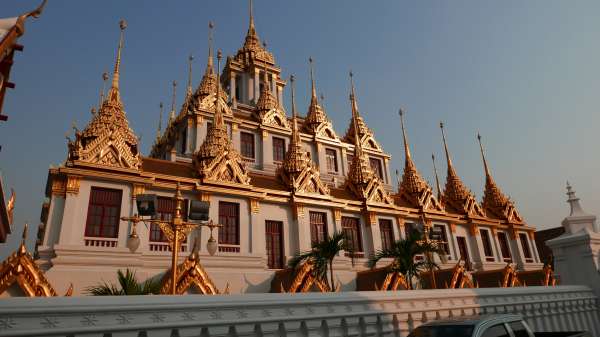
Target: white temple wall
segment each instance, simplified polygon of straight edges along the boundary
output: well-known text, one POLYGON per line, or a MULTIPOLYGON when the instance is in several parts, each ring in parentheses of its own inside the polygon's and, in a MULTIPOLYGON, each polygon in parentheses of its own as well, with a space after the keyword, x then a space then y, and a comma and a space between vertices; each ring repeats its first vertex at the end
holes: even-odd
POLYGON ((220 295, 203 297, 193 296, 130 296, 100 297, 11 298, 0 301, 0 317, 5 317, 5 329, 0 330, 0 336, 100 336, 107 335, 129 337, 146 336, 255 336, 386 336, 405 337, 415 328, 428 321, 456 316, 506 313, 522 315, 533 331, 589 331, 591 336, 598 336, 600 332, 597 298, 588 287, 580 286, 544 287, 395 291, 345 292, 335 293, 220 295))
POLYGON ((56 195, 51 195, 50 200, 50 204, 43 242, 42 246, 51 246, 58 243, 60 235, 60 229, 62 221, 65 201, 65 197, 56 195))

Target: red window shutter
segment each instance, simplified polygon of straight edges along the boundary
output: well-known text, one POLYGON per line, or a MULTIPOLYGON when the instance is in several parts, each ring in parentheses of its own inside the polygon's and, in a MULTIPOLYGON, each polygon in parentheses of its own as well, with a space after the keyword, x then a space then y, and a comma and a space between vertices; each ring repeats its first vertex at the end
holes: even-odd
POLYGON ((122 191, 121 190, 93 187, 91 189, 86 222, 85 235, 91 237, 117 238, 118 234, 118 230, 120 218, 122 191))

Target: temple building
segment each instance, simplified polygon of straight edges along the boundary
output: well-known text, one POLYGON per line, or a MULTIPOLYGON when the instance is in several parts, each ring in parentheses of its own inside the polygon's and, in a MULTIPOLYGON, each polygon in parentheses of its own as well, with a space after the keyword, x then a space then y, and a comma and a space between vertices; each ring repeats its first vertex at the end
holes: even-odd
POLYGON ((472 271, 502 269, 511 261, 520 270, 540 269, 542 265, 535 248, 534 227, 528 225, 494 180, 481 145, 485 191, 481 203, 464 184, 453 165, 443 126, 441 144, 445 149, 447 168, 446 186, 435 193, 422 176, 413 161, 403 112, 400 116, 404 146, 404 170, 397 186, 391 176, 390 158, 367 125, 359 106, 354 76, 350 73, 348 115, 348 126, 343 134, 336 132, 318 96, 313 60, 310 60, 311 96, 304 116, 297 112, 292 79, 284 78, 275 57, 261 41, 250 9, 249 25, 242 47, 222 62, 221 53, 214 51, 210 35, 206 64, 200 84, 193 84, 191 64, 185 96, 179 110, 173 102, 164 131, 160 125, 149 156, 140 154, 139 139, 128 121, 122 98, 131 89, 119 87, 121 53, 125 53, 123 21, 111 86, 89 123, 68 142, 68 154, 64 164, 49 170, 46 192, 48 201, 37 251, 39 264, 58 293, 64 293, 73 281, 74 293, 82 293, 86 287, 115 278, 117 269, 134 268, 141 279, 162 275, 170 268, 170 244, 158 225, 137 225, 140 246, 132 252, 127 243, 133 224, 120 218, 137 214, 136 195, 158 194, 157 212, 162 219, 170 220, 176 210, 172 197, 178 184, 184 199, 210 201, 209 217, 223 226, 214 230, 218 245, 217 253, 211 257, 204 243, 211 237, 208 227, 192 231, 182 244, 180 260, 200 261, 218 291, 229 286, 229 292, 268 292, 275 272, 285 268, 289 259, 332 233, 340 231, 347 235, 353 256, 346 252, 335 260, 336 278, 342 289, 356 290, 356 273, 368 269, 367 262, 371 254, 426 226, 443 242, 448 261, 442 266, 454 267, 461 258, 472 271), (291 91, 292 102, 283 102, 284 90, 291 91))

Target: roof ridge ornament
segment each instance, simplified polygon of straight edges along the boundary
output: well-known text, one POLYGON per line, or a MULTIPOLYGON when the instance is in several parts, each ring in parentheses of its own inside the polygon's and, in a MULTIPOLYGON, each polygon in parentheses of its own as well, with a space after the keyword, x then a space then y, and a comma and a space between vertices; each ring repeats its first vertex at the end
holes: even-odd
POLYGON ((486 178, 484 194, 482 202, 482 207, 488 217, 492 216, 498 219, 513 223, 522 223, 523 221, 512 201, 502 192, 495 182, 490 172, 486 159, 484 150, 481 139, 481 135, 477 132, 477 137, 479 144, 483 162, 486 178))
POLYGON ((381 151, 381 148, 375 139, 373 131, 367 126, 360 114, 357 103, 356 99, 354 96, 354 84, 352 78, 352 72, 350 72, 351 82, 352 87, 351 92, 351 99, 352 109, 356 111, 356 121, 351 120, 350 124, 343 139, 346 142, 351 143, 355 143, 354 138, 358 137, 360 143, 364 146, 368 146, 372 149, 379 151, 381 151))
MULTIPOLYGON (((208 26, 209 27, 208 36, 208 50, 207 63, 204 74, 193 96, 193 101, 194 101, 192 109, 196 110, 201 109, 207 110, 212 110, 215 100, 212 96, 216 97, 217 85, 220 86, 221 84, 217 82, 217 77, 214 68, 213 57, 213 37, 214 23, 210 20, 208 26)), ((220 94, 221 99, 227 101, 228 97, 225 91, 221 89, 220 94)))

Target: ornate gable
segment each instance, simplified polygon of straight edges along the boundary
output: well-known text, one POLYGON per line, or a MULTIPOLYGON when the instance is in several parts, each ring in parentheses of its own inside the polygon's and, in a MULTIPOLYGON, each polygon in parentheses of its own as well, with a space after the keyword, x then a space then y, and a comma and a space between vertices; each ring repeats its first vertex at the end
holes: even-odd
POLYGON ((512 201, 506 196, 503 193, 496 184, 489 170, 481 141, 481 137, 478 133, 478 139, 482 156, 486 178, 485 190, 482 202, 482 207, 488 217, 492 217, 498 219, 511 223, 522 223, 523 221, 512 201))
MULTIPOLYGON (((203 182, 223 183, 229 183, 245 185, 250 185, 250 180, 246 167, 239 153, 234 149, 228 134, 221 110, 221 104, 217 104, 215 107, 214 121, 208 130, 207 135, 203 143, 193 157, 194 166, 203 182)), ((219 85, 217 88, 217 98, 219 95, 219 85)), ((221 56, 219 51, 218 59, 220 62, 221 56)))
MULTIPOLYGON (((201 264, 196 248, 193 251, 184 262, 177 266, 177 277, 176 292, 180 295, 185 294, 192 286, 200 293, 206 295, 212 295, 221 294, 201 264)), ((168 270, 162 280, 161 294, 170 294, 171 284, 171 269, 168 270)), ((223 293, 228 294, 228 286, 223 293)))
POLYGON ((319 171, 307 154, 301 147, 300 135, 298 129, 294 93, 294 79, 292 75, 291 79, 292 89, 292 109, 293 117, 292 138, 284 161, 280 169, 279 175, 286 186, 291 189, 294 194, 312 194, 329 195, 330 189, 321 181, 319 171))
POLYGON ((404 126, 403 115, 403 111, 400 109, 401 124, 403 135, 405 154, 405 164, 402 179, 399 188, 399 196, 412 207, 424 210, 443 211, 443 208, 441 204, 434 195, 432 189, 420 175, 412 159, 404 126))
MULTIPOLYGON (((363 152, 362 145, 358 138, 354 137, 354 154, 352 162, 349 169, 347 183, 350 190, 358 197, 362 200, 368 203, 379 203, 393 205, 394 203, 392 198, 385 188, 383 181, 371 169, 368 156, 363 152)), ((355 126, 358 124, 358 109, 355 96, 354 87, 352 80, 352 72, 351 75, 351 91, 350 98, 352 109, 352 120, 355 126)))
POLYGON ((2 294, 15 284, 20 288, 25 295, 30 297, 39 296, 46 297, 53 296, 57 296, 56 292, 37 265, 25 247, 25 242, 28 225, 25 225, 22 241, 18 249, 10 255, 7 259, 3 261, 0 267, 0 294, 2 294))
POLYGON ((359 141, 362 147, 374 150, 381 151, 382 149, 381 147, 375 139, 373 131, 367 126, 362 117, 359 114, 356 119, 356 127, 354 121, 351 121, 349 126, 343 139, 343 141, 351 144, 355 142, 356 129, 358 129, 359 141))
POLYGON ((76 129, 75 140, 68 140, 68 162, 72 164, 76 161, 114 167, 132 169, 138 169, 142 163, 138 148, 138 139, 129 126, 120 96, 119 87, 119 72, 121 53, 123 42, 123 31, 126 26, 125 21, 120 21, 121 33, 111 88, 102 104, 98 113, 94 115, 91 121, 82 132, 76 129))

